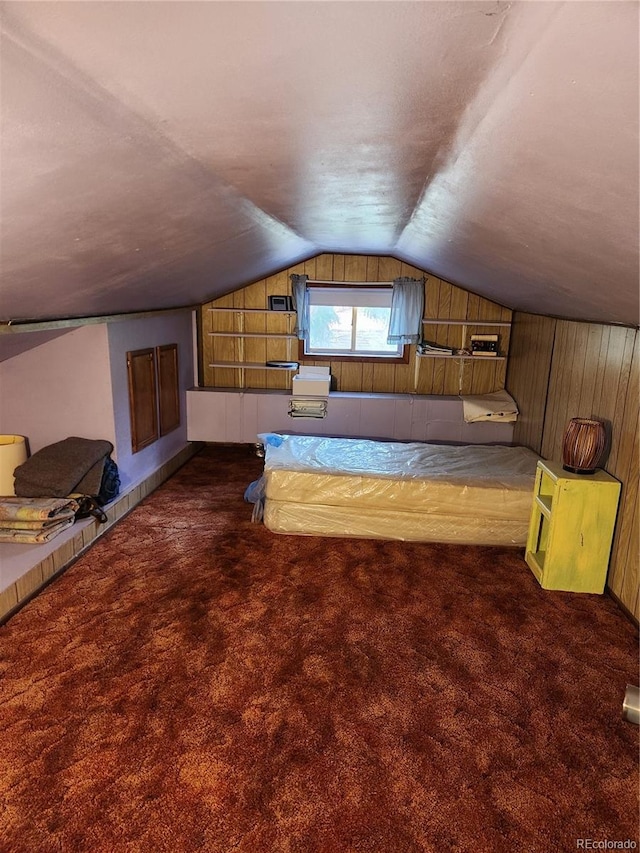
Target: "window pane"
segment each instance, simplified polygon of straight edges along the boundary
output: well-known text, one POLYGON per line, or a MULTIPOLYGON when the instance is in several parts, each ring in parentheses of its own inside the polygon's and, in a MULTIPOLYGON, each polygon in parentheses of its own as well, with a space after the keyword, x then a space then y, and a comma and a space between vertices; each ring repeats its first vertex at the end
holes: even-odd
POLYGON ((351 346, 351 329, 352 309, 339 306, 310 305, 309 310, 310 327, 309 332, 309 347, 313 350, 349 350, 351 346))
POLYGON ((387 344, 387 333, 390 315, 390 308, 368 308, 357 308, 356 339, 356 350, 363 351, 393 353, 398 353, 398 344, 387 344))

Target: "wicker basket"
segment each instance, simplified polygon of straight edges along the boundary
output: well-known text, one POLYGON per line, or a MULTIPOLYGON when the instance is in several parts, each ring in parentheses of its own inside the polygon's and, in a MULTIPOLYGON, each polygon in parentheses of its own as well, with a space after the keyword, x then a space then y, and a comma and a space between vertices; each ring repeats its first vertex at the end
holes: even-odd
POLYGON ((564 433, 562 450, 563 464, 564 469, 577 474, 594 474, 606 443, 606 435, 604 425, 600 420, 584 418, 572 418, 569 423, 564 433))

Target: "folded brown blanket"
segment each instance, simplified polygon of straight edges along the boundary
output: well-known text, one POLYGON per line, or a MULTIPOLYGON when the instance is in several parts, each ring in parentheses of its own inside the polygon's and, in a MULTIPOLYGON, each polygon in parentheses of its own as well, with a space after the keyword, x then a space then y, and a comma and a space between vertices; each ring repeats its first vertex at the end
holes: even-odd
POLYGON ((98 494, 101 483, 105 459, 114 450, 111 442, 104 440, 94 440, 77 437, 70 437, 58 442, 44 447, 15 469, 15 495, 23 497, 56 496, 61 497, 74 493, 92 495, 98 494))
POLYGON ((0 526, 10 526, 15 521, 32 521, 38 524, 48 521, 57 521, 75 516, 78 506, 77 501, 67 498, 49 498, 1 497, 0 502, 0 526))

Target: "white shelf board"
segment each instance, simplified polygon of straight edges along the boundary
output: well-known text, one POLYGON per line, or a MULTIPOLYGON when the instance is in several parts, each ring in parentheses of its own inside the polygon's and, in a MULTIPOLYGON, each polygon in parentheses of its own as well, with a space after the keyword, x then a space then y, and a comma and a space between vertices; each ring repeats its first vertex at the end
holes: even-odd
POLYGON ((476 326, 499 327, 510 327, 513 323, 506 321, 493 321, 476 319, 470 320, 449 319, 445 318, 435 319, 428 319, 424 318, 421 323, 424 325, 455 325, 476 326))
POLYGON ((206 310, 213 312, 248 314, 249 313, 260 313, 284 315, 295 315, 296 311, 277 311, 266 308, 240 308, 210 307, 206 310))
POLYGON ((505 356, 481 356, 465 355, 430 353, 416 353, 416 358, 438 358, 462 360, 477 361, 501 361, 505 360, 505 356))
POLYGON ((269 365, 262 363, 234 362, 224 362, 219 362, 209 363, 208 367, 215 368, 244 369, 253 370, 268 370, 289 371, 289 372, 298 370, 298 367, 280 367, 269 365))
POLYGON ((215 337, 253 338, 286 339, 294 340, 298 337, 294 334, 276 333, 260 333, 238 332, 207 332, 208 336, 215 337))

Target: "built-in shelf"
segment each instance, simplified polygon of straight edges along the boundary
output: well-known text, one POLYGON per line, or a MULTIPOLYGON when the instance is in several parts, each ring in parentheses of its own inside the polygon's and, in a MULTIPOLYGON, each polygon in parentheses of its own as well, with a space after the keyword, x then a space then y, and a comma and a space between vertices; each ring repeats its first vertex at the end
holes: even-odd
POLYGON ((215 368, 246 369, 251 370, 267 370, 290 371, 288 372, 296 371, 299 367, 283 367, 268 365, 262 363, 232 362, 221 361, 209 363, 208 367, 215 368))
POLYGON ((446 318, 426 319, 421 320, 423 325, 450 325, 473 326, 502 327, 511 327, 511 322, 507 321, 493 321, 477 319, 471 320, 450 319, 446 318))
POLYGON ((106 532, 196 453, 201 446, 198 439, 194 439, 142 481, 129 485, 110 503, 105 506, 108 521, 102 525, 93 517, 77 521, 49 542, 32 545, 0 543, 0 621, 24 603, 42 587, 48 583, 77 557, 92 545, 95 540, 106 532))
POLYGON ((237 308, 209 307, 207 310, 211 312, 232 313, 244 314, 251 313, 256 313, 280 315, 295 315, 296 311, 277 311, 267 308, 237 308))
MULTIPOLYGON (((233 323, 238 327, 235 331, 224 330, 207 332, 208 337, 238 339, 238 351, 234 354, 242 359, 244 355, 243 339, 254 339, 267 341, 272 340, 287 341, 286 347, 290 357, 282 360, 293 363, 295 359, 291 357, 292 341, 297 341, 297 335, 291 332, 275 332, 259 331, 253 332, 244 330, 244 314, 256 314, 285 317, 287 321, 285 328, 290 328, 289 318, 297 316, 295 311, 275 311, 269 308, 253 308, 209 307, 207 311, 235 315, 233 323)), ((297 361, 294 367, 289 366, 241 361, 214 361, 208 364, 209 368, 255 371, 265 370, 292 373, 298 369, 297 361)), ((240 381, 244 386, 244 378, 240 381)))
POLYGON ((459 355, 452 353, 450 354, 433 352, 435 353, 416 353, 416 358, 439 358, 461 360, 466 360, 478 362, 483 361, 504 361, 506 357, 501 355, 493 356, 459 355))
POLYGON ((293 334, 277 333, 266 333, 262 332, 258 333, 242 332, 207 332, 208 336, 215 337, 251 338, 287 339, 292 340, 297 339, 297 336, 293 334))
MULTIPOLYGON (((472 327, 508 328, 512 325, 510 321, 497 321, 477 319, 422 318, 422 325, 456 326, 461 328, 460 337, 460 345, 454 348, 460 350, 467 348, 467 328, 472 327)), ((506 355, 488 355, 448 353, 430 352, 422 353, 416 352, 416 358, 438 358, 479 361, 480 359, 498 361, 506 360, 506 355)))

